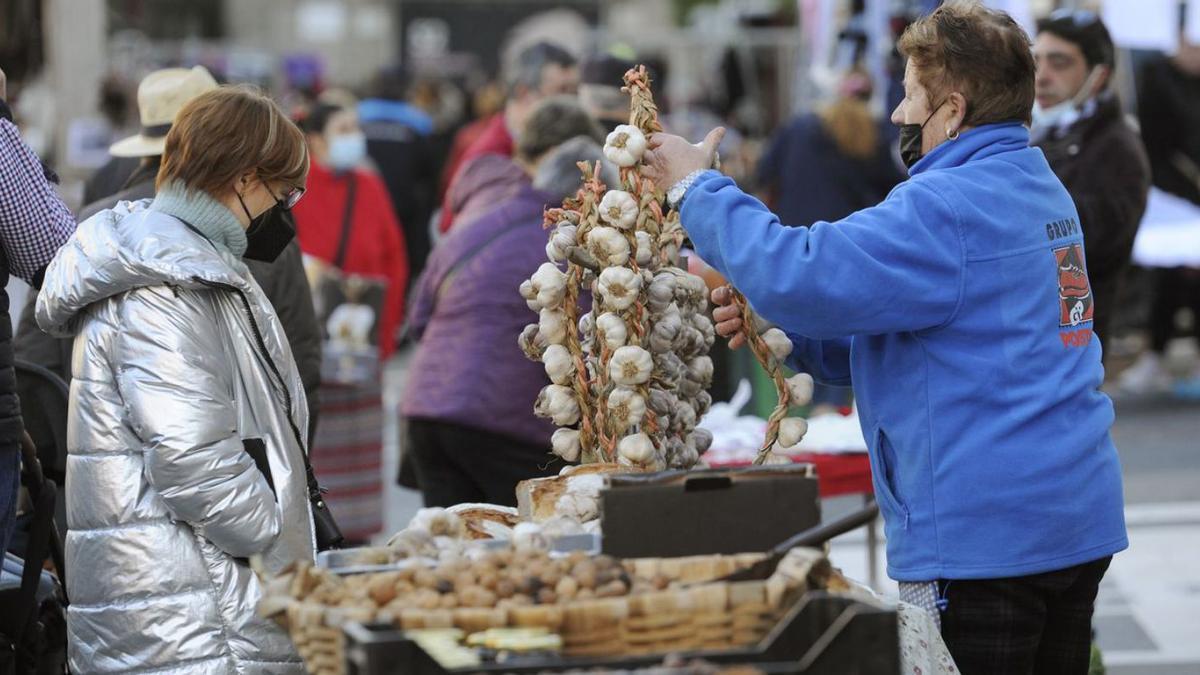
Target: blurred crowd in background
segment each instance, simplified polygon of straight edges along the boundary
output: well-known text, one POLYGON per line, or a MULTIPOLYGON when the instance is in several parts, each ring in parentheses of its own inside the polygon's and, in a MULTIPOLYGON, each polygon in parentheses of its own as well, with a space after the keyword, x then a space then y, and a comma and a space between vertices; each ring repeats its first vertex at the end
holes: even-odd
MULTIPOLYGON (((895 40, 911 20, 939 4, 932 0, 154 0, 7 0, 0 10, 0 65, 8 75, 8 99, 24 139, 61 178, 60 191, 80 219, 124 199, 152 197, 166 129, 182 101, 219 83, 251 83, 268 92, 304 131, 313 161, 305 195, 294 211, 299 245, 258 278, 279 313, 290 339, 316 411, 313 461, 349 538, 364 541, 380 529, 381 420, 380 381, 339 384, 321 370, 320 345, 344 318, 322 313, 320 277, 305 258, 377 280, 380 334, 366 338, 384 363, 398 351, 415 352, 422 393, 403 402, 415 463, 405 466, 401 482, 462 486, 451 494, 425 494, 426 502, 499 501, 517 477, 445 448, 506 444, 513 456, 544 453, 546 430, 531 414, 524 394, 483 403, 494 422, 470 425, 471 394, 454 384, 497 360, 479 346, 496 341, 510 348, 527 319, 515 286, 537 266, 538 247, 515 284, 485 275, 475 280, 499 298, 486 310, 445 292, 444 280, 510 222, 538 220, 541 207, 575 190, 578 160, 597 159, 605 134, 628 117, 628 99, 620 90, 623 73, 637 63, 648 66, 666 130, 697 140, 717 124, 729 128, 720 150, 723 170, 759 195, 790 226, 837 219, 878 202, 906 176, 889 115, 904 94, 895 40), (304 273, 318 302, 315 324, 307 292, 295 294, 304 273), (476 222, 474 239, 454 230, 476 222)), ((1110 385, 1133 396, 1157 392, 1200 399, 1200 372, 1195 349, 1200 297, 1200 2, 1013 0, 987 3, 1010 12, 1037 39, 1038 93, 1033 135, 1080 208, 1110 385)), ((749 358, 717 345, 714 400, 728 400, 739 381, 764 379, 749 358)), ((850 409, 849 389, 819 391, 814 412, 850 409)), ((65 346, 24 354, 69 377, 65 346)), ((765 415, 774 401, 766 385, 750 410, 765 415)), ((12 282, 14 323, 22 306, 20 281, 12 282)), ((690 264, 716 285, 721 281, 694 258, 690 264)))

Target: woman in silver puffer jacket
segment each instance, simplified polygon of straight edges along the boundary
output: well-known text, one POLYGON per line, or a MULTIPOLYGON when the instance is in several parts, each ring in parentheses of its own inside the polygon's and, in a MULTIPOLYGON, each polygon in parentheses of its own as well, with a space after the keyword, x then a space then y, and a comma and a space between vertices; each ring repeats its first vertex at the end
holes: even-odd
POLYGON ((247 246, 247 227, 256 236, 276 232, 276 217, 300 197, 309 167, 303 137, 272 101, 251 89, 225 87, 198 97, 183 108, 168 135, 155 200, 121 204, 86 220, 48 268, 37 306, 38 325, 55 336, 76 335, 71 390, 67 476, 70 668, 77 673, 304 673, 285 631, 255 614, 261 588, 246 559, 258 555, 272 572, 297 559, 312 559, 315 547, 303 459, 308 414, 303 389, 288 344, 274 311, 240 259, 247 246))

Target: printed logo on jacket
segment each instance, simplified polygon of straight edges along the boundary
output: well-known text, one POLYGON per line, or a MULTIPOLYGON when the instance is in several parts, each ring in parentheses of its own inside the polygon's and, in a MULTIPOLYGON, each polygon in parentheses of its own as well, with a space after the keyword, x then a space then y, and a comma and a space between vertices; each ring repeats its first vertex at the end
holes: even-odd
MULTIPOLYGON (((1092 334, 1092 327, 1080 327, 1094 320, 1094 301, 1086 269, 1083 245, 1078 242, 1052 248, 1057 271, 1059 303, 1059 323, 1060 329, 1060 337, 1064 347, 1084 347, 1089 344, 1092 334)), ((1046 224, 1047 237, 1052 241, 1081 233, 1075 218, 1046 224)))

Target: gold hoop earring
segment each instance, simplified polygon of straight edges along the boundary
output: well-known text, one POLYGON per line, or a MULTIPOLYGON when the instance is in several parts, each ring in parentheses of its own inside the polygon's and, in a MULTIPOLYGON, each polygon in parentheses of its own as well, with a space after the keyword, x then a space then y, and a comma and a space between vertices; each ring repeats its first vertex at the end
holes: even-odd
POLYGON ((948 140, 953 141, 957 140, 959 137, 959 133, 957 129, 953 131, 953 134, 948 128, 946 134, 948 140))

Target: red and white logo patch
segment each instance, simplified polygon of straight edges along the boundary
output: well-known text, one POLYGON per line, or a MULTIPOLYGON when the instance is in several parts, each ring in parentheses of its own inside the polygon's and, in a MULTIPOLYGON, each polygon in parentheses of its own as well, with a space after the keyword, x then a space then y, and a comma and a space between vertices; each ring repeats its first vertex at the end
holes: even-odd
POLYGON ((1093 320, 1094 312, 1094 302, 1085 266, 1082 246, 1077 243, 1052 250, 1057 262, 1060 308, 1060 327, 1074 327, 1093 320))

